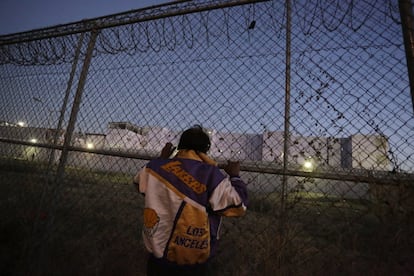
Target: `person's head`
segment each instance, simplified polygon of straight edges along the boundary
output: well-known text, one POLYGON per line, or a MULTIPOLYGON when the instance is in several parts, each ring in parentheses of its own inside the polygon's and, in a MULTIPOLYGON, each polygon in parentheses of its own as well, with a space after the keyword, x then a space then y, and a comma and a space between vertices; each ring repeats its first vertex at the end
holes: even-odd
POLYGON ((181 136, 179 142, 177 149, 179 150, 183 149, 192 150, 199 152, 207 153, 210 147, 210 139, 207 133, 205 133, 203 129, 200 125, 196 125, 184 131, 181 136))

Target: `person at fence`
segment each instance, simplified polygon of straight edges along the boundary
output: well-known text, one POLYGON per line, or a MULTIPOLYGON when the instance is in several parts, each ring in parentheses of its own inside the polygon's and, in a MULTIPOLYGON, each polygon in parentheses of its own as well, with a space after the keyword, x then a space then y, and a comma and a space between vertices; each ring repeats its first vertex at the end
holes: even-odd
POLYGON ((228 162, 224 169, 226 176, 219 168, 216 162, 207 155, 210 145, 209 135, 198 125, 183 132, 180 138, 176 155, 169 158, 174 149, 171 143, 167 143, 162 150, 160 157, 151 161, 137 173, 133 180, 139 192, 145 196, 143 235, 144 242, 149 254, 147 266, 147 275, 200 275, 208 275, 207 263, 215 253, 219 236, 219 231, 222 216, 237 217, 245 215, 248 197, 246 184, 240 177, 240 162, 228 162))

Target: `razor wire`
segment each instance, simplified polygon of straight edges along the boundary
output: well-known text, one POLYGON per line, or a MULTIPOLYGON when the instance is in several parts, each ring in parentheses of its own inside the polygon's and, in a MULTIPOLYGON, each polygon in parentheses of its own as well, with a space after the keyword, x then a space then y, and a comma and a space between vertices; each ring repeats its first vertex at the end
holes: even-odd
POLYGON ((4 258, 10 272, 27 268, 38 274, 80 273, 121 274, 145 274, 145 255, 138 231, 142 201, 130 185, 131 177, 149 159, 156 157, 165 142, 177 143, 181 131, 200 122, 212 138, 210 155, 222 164, 228 159, 241 160, 242 178, 248 183, 250 203, 248 216, 239 220, 225 219, 218 255, 212 262, 212 275, 286 274, 375 272, 380 273, 410 272, 409 263, 412 254, 413 210, 414 128, 398 1, 292 1, 292 28, 286 29, 286 4, 279 1, 186 1, 19 34, 0 37, 0 149, 2 174, 0 179, 7 191, 0 201, 5 210, 17 209, 14 219, 3 216, 6 230, 15 226, 15 219, 23 233, 12 251, 23 256, 20 268, 8 258, 4 258), (284 134, 286 87, 285 78, 286 32, 291 32, 290 135, 284 134), (87 53, 92 31, 97 34, 92 53, 87 53), (83 71, 84 60, 92 57, 89 71, 83 71), (288 153, 282 146, 288 136, 288 153), (75 52, 80 42, 79 61, 75 52), (67 158, 61 158, 63 150, 68 152, 67 158), (70 126, 75 128, 71 135, 67 135, 70 126), (79 85, 81 78, 87 78, 83 86, 79 85), (73 111, 79 102, 79 114, 73 111))

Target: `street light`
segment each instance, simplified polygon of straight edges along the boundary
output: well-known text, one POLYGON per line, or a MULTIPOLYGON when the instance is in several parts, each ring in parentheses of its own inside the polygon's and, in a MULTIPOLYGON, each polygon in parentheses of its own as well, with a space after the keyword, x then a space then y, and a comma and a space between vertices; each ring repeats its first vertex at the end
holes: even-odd
POLYGON ((19 121, 18 123, 17 121, 17 125, 21 127, 24 127, 26 125, 23 121, 19 121))
POLYGON ((304 170, 309 172, 313 171, 314 167, 314 163, 312 159, 313 158, 308 158, 308 159, 304 161, 303 166, 304 170))

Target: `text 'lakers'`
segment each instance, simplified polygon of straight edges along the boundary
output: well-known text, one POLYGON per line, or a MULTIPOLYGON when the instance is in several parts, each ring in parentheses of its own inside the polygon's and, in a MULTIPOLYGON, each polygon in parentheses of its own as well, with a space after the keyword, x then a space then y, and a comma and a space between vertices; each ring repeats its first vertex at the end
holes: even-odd
POLYGON ((206 191, 206 185, 203 184, 199 182, 191 175, 187 172, 181 167, 182 163, 179 161, 173 161, 161 166, 164 170, 172 173, 195 192, 198 194, 200 194, 206 191))

